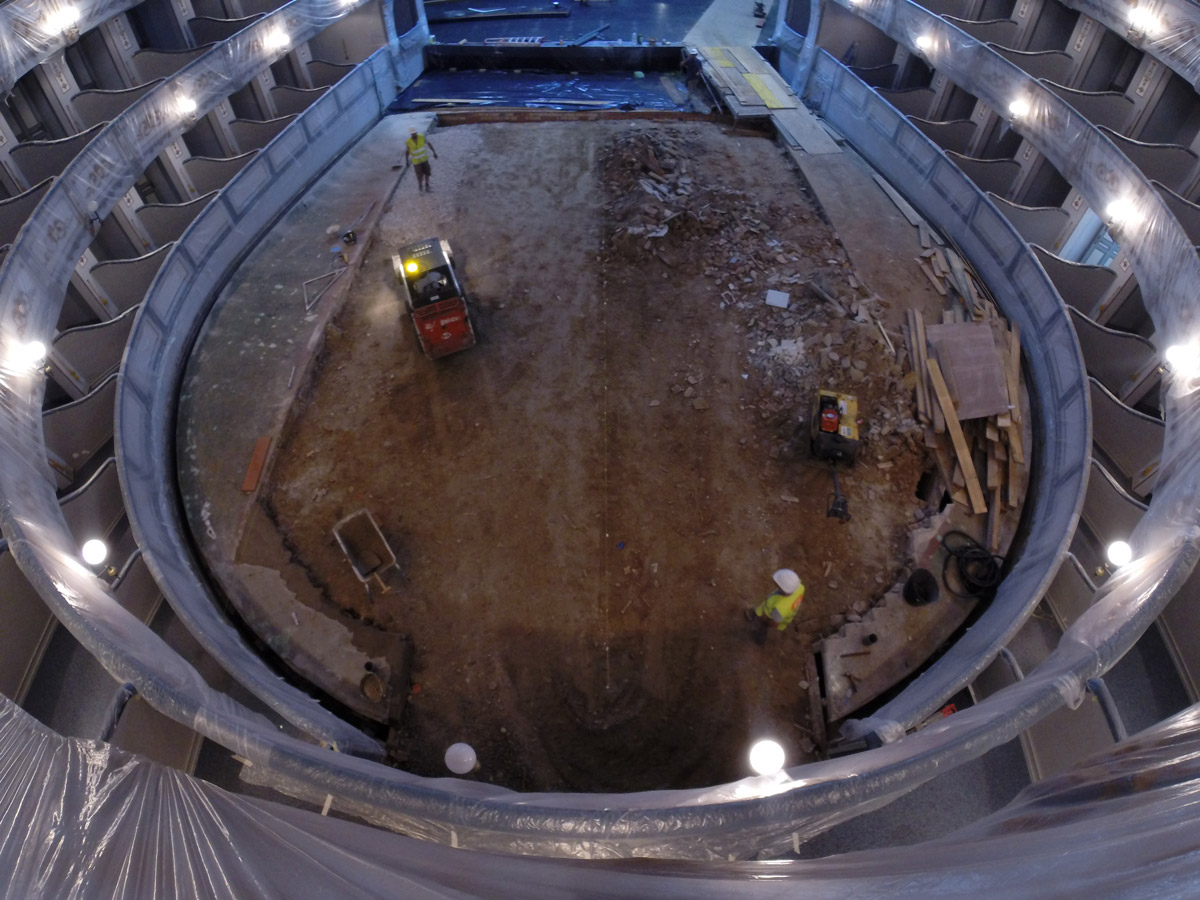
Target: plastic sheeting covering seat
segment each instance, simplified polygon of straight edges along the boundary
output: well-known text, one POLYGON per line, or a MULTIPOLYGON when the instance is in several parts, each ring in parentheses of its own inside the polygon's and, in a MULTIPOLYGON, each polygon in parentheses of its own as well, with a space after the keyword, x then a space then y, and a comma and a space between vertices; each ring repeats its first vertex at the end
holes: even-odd
POLYGON ((1200 832, 1188 826, 1200 787, 1200 707, 1193 707, 1065 773, 1028 788, 998 813, 935 842, 810 860, 686 864, 647 860, 571 861, 501 856, 440 846, 226 791, 100 742, 65 738, 40 725, 5 698, 0 698, 0 802, 6 812, 0 827, 0 862, 8 874, 2 897, 28 899, 69 897, 75 900, 301 898, 572 898, 581 896, 878 898, 959 896, 984 891, 992 898, 1043 896, 1194 897, 1200 832))

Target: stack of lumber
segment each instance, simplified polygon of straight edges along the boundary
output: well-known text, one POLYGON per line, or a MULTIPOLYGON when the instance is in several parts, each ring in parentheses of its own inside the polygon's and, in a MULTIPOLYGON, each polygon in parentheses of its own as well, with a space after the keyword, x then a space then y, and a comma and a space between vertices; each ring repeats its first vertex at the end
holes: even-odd
POLYGON ((959 310, 946 311, 943 323, 927 325, 919 311, 909 309, 906 314, 906 336, 912 368, 918 420, 924 425, 924 442, 936 458, 939 472, 953 500, 978 515, 987 515, 986 544, 994 551, 999 542, 999 521, 1002 510, 1019 506, 1022 495, 1026 460, 1021 427, 1020 344, 1019 329, 998 318, 962 322, 959 310))
POLYGON ((927 227, 920 227, 921 241, 925 248, 916 260, 933 287, 952 306, 958 303, 966 320, 979 321, 999 318, 995 305, 981 281, 955 250, 949 247, 941 246, 927 227))

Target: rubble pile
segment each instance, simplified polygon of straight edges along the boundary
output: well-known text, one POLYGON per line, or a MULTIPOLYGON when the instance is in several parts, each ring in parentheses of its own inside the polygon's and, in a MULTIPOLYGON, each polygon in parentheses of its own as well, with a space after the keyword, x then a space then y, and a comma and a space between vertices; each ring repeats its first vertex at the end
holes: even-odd
MULTIPOLYGON (((618 135, 602 158, 607 186, 608 250, 612 258, 657 278, 668 278, 692 290, 702 280, 718 309, 731 316, 734 329, 745 331, 752 353, 747 365, 757 377, 747 386, 757 390, 756 407, 762 419, 778 423, 787 444, 787 423, 795 423, 821 387, 856 394, 864 420, 863 436, 879 462, 889 461, 906 447, 923 455, 920 427, 912 414, 912 384, 906 382, 902 367, 907 354, 899 335, 886 336, 880 319, 887 303, 858 282, 837 236, 817 212, 803 202, 778 199, 765 204, 743 190, 698 181, 691 173, 687 138, 676 132, 637 130, 618 135), (783 309, 765 302, 768 290, 787 295, 783 309)), ((771 454, 789 450, 783 445, 771 454)))

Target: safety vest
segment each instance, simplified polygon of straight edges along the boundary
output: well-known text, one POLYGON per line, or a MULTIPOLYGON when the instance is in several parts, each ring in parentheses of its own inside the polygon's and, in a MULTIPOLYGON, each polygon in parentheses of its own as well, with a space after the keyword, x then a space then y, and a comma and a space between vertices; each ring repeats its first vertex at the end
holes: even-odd
POLYGON ((805 586, 801 583, 796 591, 786 595, 776 592, 767 597, 755 610, 758 615, 775 622, 778 630, 785 630, 794 618, 799 609, 805 593, 805 586))
POLYGON ((425 163, 428 159, 428 150, 424 135, 419 134, 407 139, 406 143, 410 156, 411 162, 414 164, 425 163))

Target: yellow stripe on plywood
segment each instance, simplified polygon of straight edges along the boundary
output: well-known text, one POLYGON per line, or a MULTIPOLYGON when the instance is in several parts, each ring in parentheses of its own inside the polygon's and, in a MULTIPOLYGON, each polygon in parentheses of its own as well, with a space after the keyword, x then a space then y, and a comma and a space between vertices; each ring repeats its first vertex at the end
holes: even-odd
POLYGON ((744 77, 768 108, 776 109, 795 108, 797 104, 788 98, 780 99, 771 89, 767 81, 763 76, 752 73, 744 73, 744 77))
POLYGON ((736 68, 736 63, 727 56, 723 48, 717 47, 710 47, 703 50, 706 59, 713 65, 723 68, 736 68))

